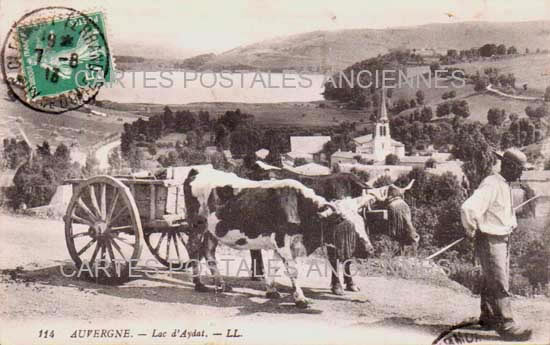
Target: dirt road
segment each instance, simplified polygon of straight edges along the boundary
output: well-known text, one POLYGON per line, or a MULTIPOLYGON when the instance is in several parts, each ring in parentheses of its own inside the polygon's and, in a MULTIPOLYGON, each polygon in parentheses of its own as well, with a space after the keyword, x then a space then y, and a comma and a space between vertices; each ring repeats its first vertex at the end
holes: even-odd
MULTIPOLYGON (((171 333, 177 328, 205 330, 209 337, 184 340, 188 343, 203 342, 234 344, 246 343, 293 344, 356 344, 430 344, 442 331, 459 322, 478 313, 478 299, 462 289, 430 285, 421 281, 381 277, 355 277, 362 291, 339 297, 330 294, 328 278, 313 274, 301 280, 306 296, 314 301, 310 309, 297 309, 292 302, 288 280, 283 277, 279 279, 284 297, 278 300, 266 300, 261 282, 253 282, 241 271, 240 276, 226 278, 234 287, 233 293, 217 294, 211 293, 203 294, 194 292, 190 274, 155 271, 161 267, 150 263, 140 269, 141 276, 121 286, 100 285, 64 276, 61 269, 70 270, 69 258, 65 245, 63 223, 59 221, 36 219, 0 214, 0 279, 1 344, 51 344, 53 340, 37 338, 41 329, 55 330, 55 344, 76 342, 70 336, 78 329, 120 328, 129 329, 133 337, 131 344, 182 344, 177 338, 152 338, 153 334, 171 333), (226 338, 227 329, 236 330, 240 338, 226 338), (223 336, 213 335, 219 331, 223 336)), ((518 318, 535 329, 534 343, 545 344, 550 341, 550 301, 545 298, 531 299, 514 299, 514 307, 518 318)), ((80 344, 128 343, 120 339, 77 339, 80 344)), ((248 258, 248 254, 219 248, 220 258, 248 258)), ((495 332, 477 331, 479 341, 495 343, 495 332)), ((144 261, 152 257, 144 250, 144 261)))
POLYGON ((95 155, 99 162, 99 168, 105 170, 109 168, 109 166, 108 157, 111 150, 121 145, 120 139, 106 144, 102 146, 98 149, 96 150, 95 155))

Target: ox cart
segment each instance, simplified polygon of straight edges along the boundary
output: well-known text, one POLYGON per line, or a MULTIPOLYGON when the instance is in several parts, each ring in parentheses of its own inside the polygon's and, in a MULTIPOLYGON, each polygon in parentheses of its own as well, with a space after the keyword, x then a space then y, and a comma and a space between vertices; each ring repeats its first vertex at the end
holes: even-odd
POLYGON ((165 177, 160 179, 154 176, 143 177, 127 176, 97 176, 87 179, 74 179, 66 181, 73 185, 73 194, 64 217, 66 242, 70 256, 77 267, 95 280, 111 280, 119 282, 127 281, 132 268, 135 268, 142 252, 144 241, 155 259, 166 267, 183 268, 190 259, 187 249, 188 234, 183 189, 183 181, 190 168, 166 170, 165 177))

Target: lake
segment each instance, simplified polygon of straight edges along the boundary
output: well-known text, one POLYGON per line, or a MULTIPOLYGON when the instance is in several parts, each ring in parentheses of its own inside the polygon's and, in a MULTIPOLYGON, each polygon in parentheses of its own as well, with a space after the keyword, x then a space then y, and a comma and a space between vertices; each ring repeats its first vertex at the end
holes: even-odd
POLYGON ((323 85, 325 76, 318 74, 250 72, 245 73, 231 72, 201 72, 186 71, 168 72, 147 72, 117 71, 117 80, 104 86, 96 97, 100 100, 108 100, 125 103, 186 104, 196 102, 232 102, 255 103, 303 102, 322 100, 323 85))

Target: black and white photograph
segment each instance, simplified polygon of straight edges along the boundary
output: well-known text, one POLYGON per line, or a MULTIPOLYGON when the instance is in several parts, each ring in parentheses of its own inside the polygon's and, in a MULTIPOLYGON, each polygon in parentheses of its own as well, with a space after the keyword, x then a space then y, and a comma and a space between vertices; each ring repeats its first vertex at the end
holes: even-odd
POLYGON ((351 344, 379 345, 550 344, 550 2, 545 0, 341 0, 197 0, 117 1, 91 0, 0 0, 0 345, 103 345, 212 344, 216 345, 351 344))

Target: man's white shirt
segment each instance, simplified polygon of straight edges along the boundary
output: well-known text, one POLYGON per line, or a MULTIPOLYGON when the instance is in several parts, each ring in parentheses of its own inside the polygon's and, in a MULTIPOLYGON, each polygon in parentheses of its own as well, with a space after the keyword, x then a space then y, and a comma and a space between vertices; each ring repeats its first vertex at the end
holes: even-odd
POLYGON ((517 227, 517 221, 512 202, 512 191, 510 186, 504 178, 499 174, 494 174, 485 178, 470 198, 465 201, 461 208, 461 217, 462 223, 466 231, 473 234, 477 228, 484 233, 495 235, 507 235, 511 233, 513 229, 517 227))

